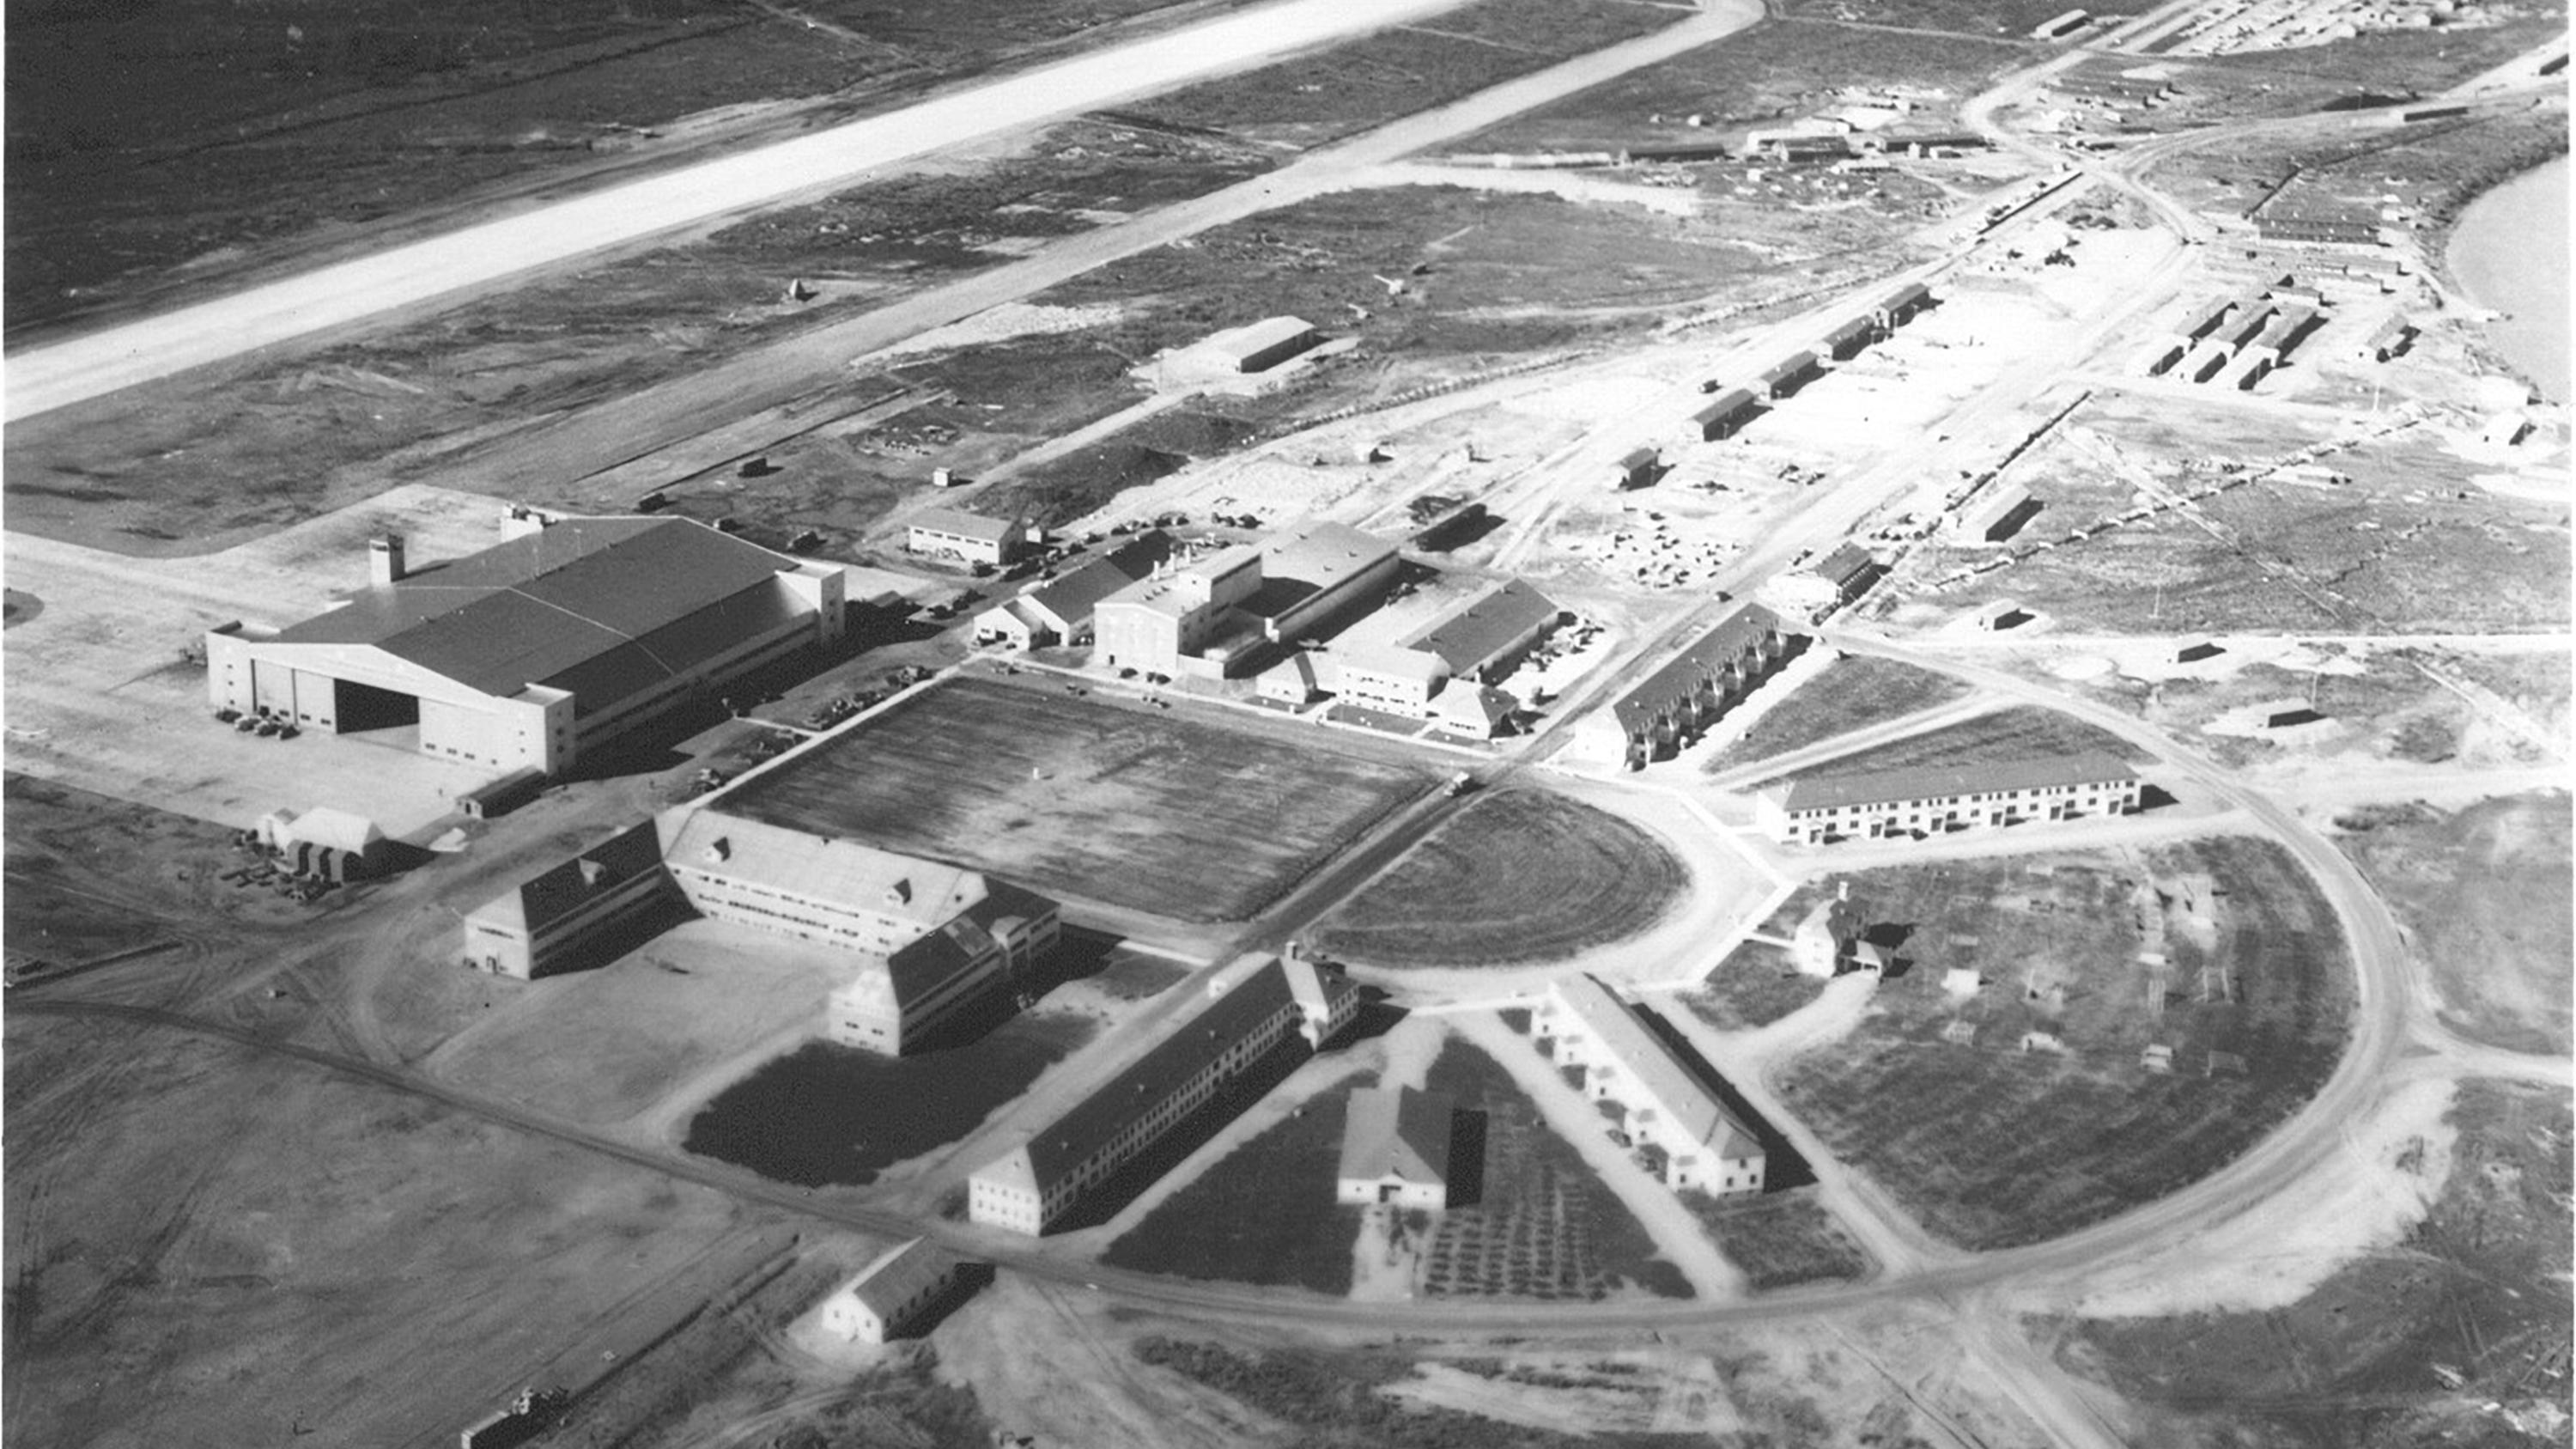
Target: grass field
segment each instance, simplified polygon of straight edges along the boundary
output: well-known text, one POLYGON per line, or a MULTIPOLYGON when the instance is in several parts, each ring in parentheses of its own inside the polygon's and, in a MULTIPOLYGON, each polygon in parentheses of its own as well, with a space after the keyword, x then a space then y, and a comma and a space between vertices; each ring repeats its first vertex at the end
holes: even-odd
MULTIPOLYGON (((1459 153, 1611 150, 1642 144, 1707 139, 1707 129, 1756 126, 1832 104, 1843 87, 1938 86, 1963 99, 1995 76, 2032 58, 2027 48, 1977 39, 1891 33, 1833 25, 1769 21, 1710 45, 1529 112, 1449 146, 1459 153), (1687 125, 1690 116, 1700 117, 1702 128, 1687 125)), ((1917 124, 1939 124, 1947 109, 1935 103, 1920 108, 1917 124)))
POLYGON ((2340 847, 2358 863, 2405 923, 2414 954, 2429 967, 2444 1025, 2468 1038, 2506 1049, 2563 1056, 2572 1049, 2570 963, 2576 956, 2566 904, 2571 857, 2570 797, 2554 792, 2486 800, 2450 814, 2416 806, 2351 811, 2338 819, 2340 847))
POLYGON ((2135 762, 2147 757, 2115 734, 2040 706, 2018 706, 1841 757, 1799 773, 1804 777, 1832 778, 1895 769, 1999 763, 2041 755, 2099 751, 2135 762))
POLYGON ((1689 885, 1688 868, 1642 829, 1587 805, 1532 788, 1479 799, 1322 922, 1310 935, 1320 949, 1370 965, 1505 965, 1564 958, 1593 946, 1633 937, 1653 925, 1689 885))
POLYGON ((1353 1281, 1353 1244, 1361 1210, 1336 1204, 1334 1192, 1348 1097, 1338 1088, 1308 1100, 1300 1109, 1248 1141, 1164 1201, 1101 1255, 1111 1266, 1190 1277, 1303 1288, 1334 1296, 1347 1295, 1353 1281))
POLYGON ((1218 1343, 1153 1336, 1137 1340, 1134 1355, 1143 1364, 1167 1370, 1232 1398, 1272 1420, 1291 1427, 1300 1449, 1677 1449, 1680 1444, 1710 1442, 1702 1436, 1618 1431, 1577 1433, 1512 1423, 1441 1406, 1407 1405, 1383 1391, 1412 1377, 1412 1360, 1397 1353, 1308 1349, 1239 1350, 1218 1343))
POLYGON ((2449 1116, 2459 1133, 2440 1195, 2405 1239, 2341 1268, 2300 1302, 2278 1310, 2081 1322, 2059 1355, 2071 1370, 2108 1381, 2146 1412, 2139 1442, 2338 1445, 2359 1449, 2402 1449, 2432 1443, 2538 1444, 2563 1441, 2570 1268, 2571 1115, 2565 1092, 2473 1080, 2464 1084, 2449 1116), (2464 1376, 2456 1388, 2435 1377, 2437 1363, 2464 1376))
POLYGON ((1028 886, 1199 922, 1246 919, 1325 860, 1356 832, 1431 784, 1427 771, 1379 762, 1311 740, 1292 749, 1273 738, 1169 713, 1112 705, 983 680, 952 680, 897 704, 822 752, 753 780, 726 797, 732 809, 747 816, 990 870, 1028 886))
POLYGON ((1895 868, 1853 874, 1850 895, 1871 923, 1895 936, 1904 970, 1881 984, 1872 1013, 1850 1038, 1797 1057, 1780 1077, 1784 1099, 1839 1157, 1866 1168, 1937 1234, 1979 1250, 2043 1240, 2169 1193, 2233 1158, 2303 1103, 2331 1072, 2349 1032, 2354 990, 2347 952, 2329 908, 2289 856, 2267 840, 2224 837, 2146 851, 2138 864, 2101 854, 1895 868), (2164 1012, 2151 1016, 2147 949, 2167 957, 2164 1012), (1943 989, 1948 970, 1974 969, 1986 985, 1964 998, 1943 989), (2149 1071, 2142 1056, 2151 1042, 2172 1047, 2172 1072, 2149 1071), (2055 1039, 2063 1051, 2024 1047, 2031 1032, 2055 1039), (2185 901, 2215 902, 2195 921, 2185 901))
POLYGON ((1702 987, 1679 998, 1695 1015, 1724 1030, 1746 1030, 1770 1024, 1815 1000, 1825 985, 1825 978, 1801 974, 1791 965, 1788 952, 1773 944, 1749 941, 1741 944, 1706 978, 1702 987))
POLYGON ((814 0, 800 13, 858 33, 858 39, 720 0, 573 0, 537 7, 506 0, 458 0, 432 7, 395 0, 291 1, 251 15, 213 0, 187 0, 108 13, 59 0, 40 0, 15 11, 6 73, 14 120, 7 149, 7 323, 76 315, 120 289, 192 261, 223 263, 251 247, 449 202, 476 188, 519 184, 725 133, 756 134, 798 101, 823 114, 981 71, 996 60, 1170 6, 1171 0, 977 0, 956 6, 891 8, 853 0, 814 0))
POLYGON ((1970 686, 1949 676, 1898 662, 1866 655, 1842 657, 1773 706, 1704 767, 1710 774, 1755 762, 1966 696, 1970 686))
POLYGON ((1589 1300, 1634 1287, 1668 1299, 1693 1296, 1677 1267, 1658 1257, 1645 1230, 1614 1196, 1599 1186, 1574 1149, 1553 1134, 1507 1072, 1483 1052, 1461 1041, 1450 1040, 1428 1073, 1427 1090, 1449 1096, 1464 1110, 1487 1115, 1485 1174, 1480 1203, 1440 1214, 1425 1250, 1424 1291, 1434 1296, 1501 1296, 1589 1300))
POLYGON ((1465 96, 1518 75, 1679 22, 1684 11, 1615 0, 1487 0, 1412 25, 1398 26, 1343 45, 1235 76, 1224 77, 1139 103, 1131 112, 1168 125, 1219 131, 1275 145, 1314 146, 1465 96))
POLYGON ((1811 1282, 1852 1280, 1870 1271, 1869 1255, 1808 1190, 1716 1197, 1697 1192, 1682 1193, 1682 1201, 1697 1215, 1723 1253, 1744 1273, 1754 1290, 1768 1290, 1811 1282))

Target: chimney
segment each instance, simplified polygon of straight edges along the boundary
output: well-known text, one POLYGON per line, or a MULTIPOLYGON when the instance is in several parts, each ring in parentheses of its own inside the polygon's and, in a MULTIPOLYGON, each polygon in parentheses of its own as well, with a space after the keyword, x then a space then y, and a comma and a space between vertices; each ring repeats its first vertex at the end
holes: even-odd
POLYGON ((401 535, 391 533, 372 537, 369 541, 370 583, 378 587, 400 582, 406 575, 404 540, 401 535))

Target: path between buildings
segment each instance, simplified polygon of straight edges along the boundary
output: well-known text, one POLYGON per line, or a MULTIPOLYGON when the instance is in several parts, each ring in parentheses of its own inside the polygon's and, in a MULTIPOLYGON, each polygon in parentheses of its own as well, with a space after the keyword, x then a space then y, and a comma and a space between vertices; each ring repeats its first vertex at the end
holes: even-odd
POLYGON ((1745 1275, 1720 1253, 1697 1218, 1674 1194, 1606 1136, 1607 1125, 1594 1106, 1569 1087, 1553 1066, 1535 1052, 1530 1039, 1517 1034, 1493 1015, 1456 1017, 1452 1028, 1500 1064, 1538 1109, 1546 1125, 1580 1155, 1604 1188, 1619 1198, 1653 1239, 1660 1255, 1678 1267, 1702 1301, 1718 1302, 1746 1297, 1745 1275))

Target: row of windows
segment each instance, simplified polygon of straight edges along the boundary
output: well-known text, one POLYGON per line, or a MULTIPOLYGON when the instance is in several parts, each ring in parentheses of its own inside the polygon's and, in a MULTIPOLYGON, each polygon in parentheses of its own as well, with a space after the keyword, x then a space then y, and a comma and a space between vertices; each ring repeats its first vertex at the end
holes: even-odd
POLYGON ((2124 785, 2097 783, 2084 785, 2063 785, 1945 797, 1931 797, 1808 808, 1793 813, 1799 819, 1832 818, 1848 812, 1857 817, 1903 810, 1920 810, 1965 804, 2018 801, 2027 798, 2034 800, 2070 796, 2082 792, 2090 799, 2098 799, 2103 793, 2126 790, 2124 785))

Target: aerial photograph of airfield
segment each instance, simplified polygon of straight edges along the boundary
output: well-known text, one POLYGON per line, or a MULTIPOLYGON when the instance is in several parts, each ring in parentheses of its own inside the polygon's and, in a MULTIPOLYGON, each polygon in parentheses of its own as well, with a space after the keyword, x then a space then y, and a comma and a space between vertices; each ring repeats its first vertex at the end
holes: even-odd
POLYGON ((6 996, 0 996, 0 1440, 15 1445, 994 1449, 2392 1449, 2570 1444, 2576 1205, 2565 0, 1625 0, 176 0, 120 7, 28 0, 9 14, 0 437, 6 996))

